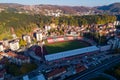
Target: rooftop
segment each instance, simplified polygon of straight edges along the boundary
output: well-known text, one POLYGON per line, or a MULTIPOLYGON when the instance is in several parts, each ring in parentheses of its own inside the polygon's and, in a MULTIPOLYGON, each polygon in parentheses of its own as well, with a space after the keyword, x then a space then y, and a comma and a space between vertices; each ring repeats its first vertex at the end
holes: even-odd
POLYGON ((48 55, 45 55, 45 59, 48 61, 50 61, 62 58, 72 56, 86 53, 91 52, 98 51, 100 49, 95 46, 91 46, 89 47, 78 49, 67 51, 62 52, 48 55))
POLYGON ((62 68, 58 68, 51 71, 47 73, 47 76, 48 78, 58 74, 63 72, 67 70, 63 67, 62 68))

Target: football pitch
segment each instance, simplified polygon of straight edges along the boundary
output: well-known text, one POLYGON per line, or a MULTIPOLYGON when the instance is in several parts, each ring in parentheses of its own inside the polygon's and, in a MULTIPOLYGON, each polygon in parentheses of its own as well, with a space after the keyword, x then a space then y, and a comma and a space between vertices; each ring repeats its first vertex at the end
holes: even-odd
POLYGON ((60 42, 49 44, 47 44, 45 45, 47 50, 47 53, 50 54, 61 52, 65 51, 72 50, 80 48, 82 48, 86 47, 91 46, 89 43, 82 41, 78 40, 74 40, 74 41, 60 42))

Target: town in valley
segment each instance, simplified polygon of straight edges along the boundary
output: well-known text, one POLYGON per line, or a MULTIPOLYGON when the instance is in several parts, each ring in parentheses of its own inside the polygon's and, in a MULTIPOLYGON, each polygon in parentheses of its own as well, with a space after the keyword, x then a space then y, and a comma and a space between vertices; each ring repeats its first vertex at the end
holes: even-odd
POLYGON ((0 3, 0 80, 120 80, 120 1, 103 6, 86 7, 84 6, 67 6, 47 4, 33 5, 25 5, 18 3, 0 3))

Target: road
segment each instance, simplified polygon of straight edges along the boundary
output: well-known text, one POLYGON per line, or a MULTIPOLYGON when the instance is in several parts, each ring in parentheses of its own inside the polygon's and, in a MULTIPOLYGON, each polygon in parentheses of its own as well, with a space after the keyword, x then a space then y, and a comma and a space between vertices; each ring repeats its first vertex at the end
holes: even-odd
POLYGON ((91 69, 90 69, 86 71, 81 74, 81 73, 78 74, 73 76, 73 77, 66 79, 69 80, 82 80, 82 78, 86 77, 86 76, 91 74, 97 71, 99 71, 105 69, 107 68, 105 67, 108 67, 109 65, 109 67, 114 65, 120 62, 120 57, 116 57, 118 58, 111 59, 100 66, 96 66, 95 68, 91 69))

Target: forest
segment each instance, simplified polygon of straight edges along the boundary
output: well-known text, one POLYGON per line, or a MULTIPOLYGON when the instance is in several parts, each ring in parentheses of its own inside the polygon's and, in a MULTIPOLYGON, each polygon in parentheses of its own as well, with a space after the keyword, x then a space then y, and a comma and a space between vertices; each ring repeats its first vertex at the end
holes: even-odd
POLYGON ((14 33, 19 37, 23 34, 27 34, 31 32, 32 32, 33 29, 38 27, 42 28, 46 25, 50 25, 52 23, 56 24, 54 25, 58 25, 60 26, 62 25, 69 26, 67 25, 72 26, 79 26, 84 25, 99 24, 105 24, 110 22, 114 22, 117 18, 116 16, 108 15, 93 15, 77 16, 62 16, 58 17, 48 16, 38 15, 40 14, 34 15, 25 14, 13 13, 1 12, 0 15, 0 40, 6 38, 12 38, 11 35, 13 33, 14 33), (14 30, 14 31, 12 30, 13 28, 14 30))

